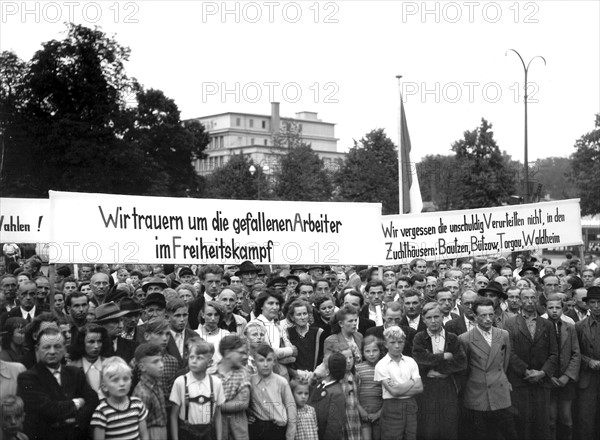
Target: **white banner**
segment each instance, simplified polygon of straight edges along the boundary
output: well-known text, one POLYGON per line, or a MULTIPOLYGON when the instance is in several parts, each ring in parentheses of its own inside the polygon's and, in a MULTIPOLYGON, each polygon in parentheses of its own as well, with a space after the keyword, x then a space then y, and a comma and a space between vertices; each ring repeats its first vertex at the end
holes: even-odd
POLYGON ((333 203, 270 201, 250 201, 152 197, 58 192, 50 191, 51 228, 50 261, 54 263, 123 263, 234 264, 246 260, 264 264, 321 264, 334 265, 343 263, 364 264, 378 260, 383 240, 379 228, 381 221, 381 204, 367 203, 333 203))
POLYGON ((49 199, 9 198, 0 198, 0 242, 5 243, 47 243, 49 239, 49 199))
POLYGON ((385 265, 407 263, 417 257, 429 261, 496 254, 582 244, 582 235, 579 199, 558 201, 468 210, 438 212, 404 215, 391 215, 382 217, 382 230, 384 238, 384 245, 378 261, 385 265))

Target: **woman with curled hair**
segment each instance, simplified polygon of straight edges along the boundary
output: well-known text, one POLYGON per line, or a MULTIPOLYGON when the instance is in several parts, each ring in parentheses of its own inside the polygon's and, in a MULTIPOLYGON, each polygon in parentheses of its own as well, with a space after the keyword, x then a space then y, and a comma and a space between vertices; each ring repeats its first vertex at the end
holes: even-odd
POLYGON ((101 375, 104 359, 110 356, 111 342, 107 330, 102 326, 95 324, 90 324, 83 327, 78 333, 73 343, 69 348, 70 360, 69 365, 82 369, 91 388, 98 393, 99 397, 103 397, 101 390, 101 375))
POLYGON ((178 286, 175 290, 177 293, 179 298, 183 300, 187 307, 197 296, 197 290, 192 284, 184 283, 178 286))
POLYGON ((23 363, 23 359, 25 355, 25 329, 27 325, 27 321, 21 317, 12 317, 7 319, 4 325, 4 335, 2 335, 2 351, 0 351, 0 361, 23 363))
POLYGON ((324 341, 324 356, 326 358, 330 354, 334 352, 333 348, 339 344, 344 342, 348 344, 353 354, 356 363, 362 362, 362 350, 363 336, 357 331, 358 319, 358 308, 348 304, 341 307, 335 314, 331 321, 331 328, 332 334, 324 341))
MULTIPOLYGON (((213 344, 215 347, 219 347, 221 339, 231 333, 227 330, 220 328, 220 324, 224 318, 225 314, 225 311, 221 304, 216 301, 208 301, 198 315, 198 319, 200 324, 196 332, 202 339, 213 344)), ((215 364, 221 360, 221 355, 216 349, 213 355, 213 361, 215 364)))

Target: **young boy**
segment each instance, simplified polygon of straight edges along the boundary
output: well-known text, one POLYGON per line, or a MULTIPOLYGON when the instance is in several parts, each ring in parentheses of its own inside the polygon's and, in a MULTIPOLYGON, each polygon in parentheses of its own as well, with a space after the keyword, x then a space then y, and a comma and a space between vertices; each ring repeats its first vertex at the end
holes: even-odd
POLYGON ((135 360, 141 372, 141 377, 132 395, 142 400, 148 411, 148 415, 146 423, 150 439, 167 439, 167 410, 164 395, 160 387, 160 381, 162 377, 164 366, 162 349, 156 345, 146 343, 137 347, 135 351, 135 360))
POLYGON ((171 440, 177 440, 189 433, 194 433, 201 440, 222 440, 222 424, 220 406, 226 401, 221 379, 205 374, 214 354, 214 345, 198 339, 190 339, 188 343, 188 364, 189 372, 175 380, 170 396, 171 407, 170 412, 170 424, 171 440))
POLYGON ((296 435, 296 407, 291 390, 286 380, 282 377, 273 373, 273 368, 276 357, 272 348, 266 344, 261 344, 255 350, 254 359, 258 375, 251 375, 251 394, 250 415, 254 420, 249 426, 250 440, 262 440, 266 439, 279 440, 294 440, 296 435))
POLYGON ((566 321, 563 312, 563 300, 558 294, 552 294, 547 298, 546 309, 549 321, 553 324, 558 343, 560 364, 555 375, 551 379, 552 384, 550 406, 550 417, 549 424, 553 438, 573 438, 572 402, 576 396, 576 381, 578 380, 581 362, 581 354, 575 326, 566 321))
POLYGON ((24 419, 25 418, 24 405, 22 398, 14 395, 6 395, 0 402, 0 419, 2 423, 2 430, 0 433, 0 438, 4 440, 28 440, 28 437, 22 432, 24 419))
POLYGON ((383 333, 388 354, 378 362, 375 368, 374 380, 381 383, 383 387, 382 391, 383 403, 381 415, 381 426, 385 427, 382 431, 382 440, 416 440, 417 428, 417 404, 413 396, 422 392, 423 388, 417 364, 412 358, 402 355, 406 336, 400 327, 392 326, 385 329, 383 333))
POLYGON ((93 428, 93 440, 125 439, 132 440, 149 440, 146 422, 148 412, 142 401, 136 397, 127 397, 131 386, 132 372, 129 366, 119 357, 112 357, 104 360, 102 371, 102 390, 106 398, 102 400, 96 408, 89 425, 93 428))
POLYGON ((295 440, 313 440, 318 437, 318 428, 315 408, 307 404, 310 392, 308 382, 305 380, 295 379, 290 383, 297 409, 297 427, 295 440))
POLYGON ((343 432, 346 421, 346 399, 340 381, 344 379, 346 372, 346 357, 340 353, 332 353, 325 361, 327 376, 313 391, 310 397, 309 403, 313 406, 317 415, 318 437, 321 440, 334 440, 339 439, 343 432))

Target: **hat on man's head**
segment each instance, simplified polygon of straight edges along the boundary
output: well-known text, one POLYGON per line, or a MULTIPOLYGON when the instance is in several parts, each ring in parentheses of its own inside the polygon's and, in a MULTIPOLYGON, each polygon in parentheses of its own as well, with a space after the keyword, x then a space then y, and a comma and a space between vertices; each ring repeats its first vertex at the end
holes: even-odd
POLYGON ((158 292, 154 292, 150 294, 149 294, 144 301, 143 306, 147 307, 152 304, 157 305, 162 308, 166 308, 166 301, 165 297, 162 293, 158 292))
POLYGON ((308 271, 315 269, 319 269, 323 271, 327 270, 326 269, 324 266, 316 265, 312 265, 307 268, 307 272, 308 271))
POLYGON ((128 297, 124 297, 126 298, 121 299, 120 306, 121 311, 127 311, 126 315, 136 314, 141 312, 142 310, 140 303, 136 299, 128 297))
POLYGON ((257 273, 261 272, 261 269, 256 267, 251 261, 243 261, 239 267, 239 270, 235 272, 235 276, 239 276, 244 273, 257 273))
POLYGON ((128 313, 127 311, 121 311, 118 305, 113 302, 109 302, 103 304, 99 306, 95 309, 95 316, 94 323, 104 323, 110 321, 117 320, 128 313))
POLYGON ((291 265, 290 267, 290 271, 292 272, 296 271, 300 271, 307 272, 309 268, 303 265, 291 265))
POLYGON ((279 284, 283 285, 284 287, 287 286, 287 279, 283 277, 276 277, 274 278, 268 282, 267 287, 269 288, 274 287, 279 284))
POLYGON ((587 302, 592 299, 596 300, 600 300, 600 287, 598 286, 592 286, 587 289, 587 296, 581 300, 585 302, 587 302))
POLYGON ((67 277, 71 275, 71 271, 69 267, 67 266, 61 266, 56 269, 56 274, 65 277, 67 277))
POLYGON ((504 299, 508 298, 507 294, 504 292, 501 284, 497 282, 493 281, 491 281, 487 286, 482 288, 478 290, 477 294, 484 297, 487 292, 493 293, 504 299))
POLYGON ((146 281, 142 283, 142 290, 146 293, 150 285, 157 285, 163 288, 164 289, 168 288, 168 286, 166 282, 162 278, 158 277, 152 277, 146 281))
POLYGON ((178 273, 179 278, 184 277, 182 276, 192 275, 192 276, 194 275, 193 271, 189 268, 188 267, 184 267, 180 269, 178 273))
POLYGON ((299 283, 300 282, 300 278, 296 275, 290 274, 285 277, 287 281, 292 280, 294 280, 299 283))
POLYGON ((524 276, 525 276, 527 271, 531 271, 533 274, 537 276, 539 273, 539 269, 532 265, 527 265, 523 267, 523 269, 519 272, 519 276, 523 277, 524 276))

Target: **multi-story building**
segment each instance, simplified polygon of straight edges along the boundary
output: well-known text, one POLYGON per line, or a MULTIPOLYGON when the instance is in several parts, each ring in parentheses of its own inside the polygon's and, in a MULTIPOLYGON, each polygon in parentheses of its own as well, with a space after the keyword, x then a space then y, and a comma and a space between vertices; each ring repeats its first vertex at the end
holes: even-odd
POLYGON ((234 154, 241 154, 250 156, 254 163, 263 167, 268 166, 267 170, 276 170, 278 162, 278 157, 285 153, 287 147, 280 145, 274 145, 274 140, 278 133, 284 133, 286 124, 291 124, 299 130, 303 142, 311 145, 312 149, 324 160, 326 168, 334 168, 337 164, 337 159, 344 159, 345 153, 337 152, 337 139, 334 133, 335 124, 318 120, 317 113, 308 111, 296 113, 295 118, 280 117, 279 108, 279 103, 273 102, 271 106, 271 115, 266 115, 230 112, 194 118, 204 125, 210 136, 210 142, 205 151, 207 158, 200 160, 196 160, 194 165, 197 172, 202 175, 210 174, 214 170, 223 166, 234 154))

